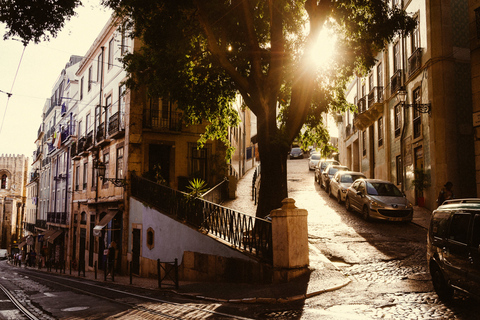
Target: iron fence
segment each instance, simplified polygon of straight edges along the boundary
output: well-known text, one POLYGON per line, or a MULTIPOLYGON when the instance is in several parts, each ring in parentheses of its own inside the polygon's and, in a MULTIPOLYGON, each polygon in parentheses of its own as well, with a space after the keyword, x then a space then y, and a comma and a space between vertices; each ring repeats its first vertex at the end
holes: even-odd
POLYGON ((272 227, 270 221, 241 213, 236 211, 199 198, 194 198, 185 193, 155 183, 147 179, 138 176, 133 173, 131 179, 132 183, 131 188, 132 192, 132 196, 147 203, 163 213, 203 231, 207 232, 216 237, 230 244, 236 249, 245 251, 268 263, 272 263, 272 227))

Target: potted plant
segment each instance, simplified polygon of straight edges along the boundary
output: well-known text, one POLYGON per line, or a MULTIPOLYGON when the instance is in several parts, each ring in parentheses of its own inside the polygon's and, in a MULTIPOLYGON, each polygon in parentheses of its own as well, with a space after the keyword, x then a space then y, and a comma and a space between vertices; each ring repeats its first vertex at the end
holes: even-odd
POLYGON ((425 204, 425 199, 423 195, 423 191, 430 186, 430 178, 423 168, 419 169, 415 169, 414 174, 415 178, 412 182, 413 186, 415 189, 417 202, 418 206, 423 207, 425 204))

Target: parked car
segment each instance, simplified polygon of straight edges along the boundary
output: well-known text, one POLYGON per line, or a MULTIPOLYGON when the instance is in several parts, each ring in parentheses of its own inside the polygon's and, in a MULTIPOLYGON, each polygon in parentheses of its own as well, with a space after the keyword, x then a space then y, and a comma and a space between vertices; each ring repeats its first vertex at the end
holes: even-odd
POLYGON ((480 299, 480 199, 456 199, 447 201, 432 213, 427 238, 427 259, 434 288, 441 299, 447 300, 453 297, 454 289, 465 292, 480 299))
POLYGON ((339 165, 341 164, 337 161, 332 159, 321 159, 317 164, 315 168, 315 182, 319 183, 322 187, 321 180, 321 175, 327 166, 331 164, 339 165))
POLYGON ((321 179, 321 186, 326 189, 324 190, 328 193, 329 193, 329 189, 330 179, 332 179, 336 172, 341 171, 346 171, 350 170, 348 167, 340 165, 336 165, 330 164, 332 165, 327 166, 325 170, 322 172, 321 179))
POLYGON ((338 203, 345 202, 346 193, 348 188, 352 183, 358 179, 363 178, 365 179, 366 177, 363 173, 359 172, 351 171, 337 171, 333 177, 330 181, 329 190, 329 196, 333 196, 337 199, 338 203))
POLYGON ((365 220, 369 220, 371 218, 392 221, 411 221, 413 216, 413 205, 397 187, 391 182, 375 179, 357 179, 347 190, 345 204, 348 211, 354 210, 360 212, 365 220))
POLYGON ((314 153, 310 155, 309 160, 309 165, 308 163, 309 170, 315 170, 315 167, 321 159, 321 157, 320 153, 314 153))
POLYGON ((8 257, 8 253, 7 249, 0 249, 0 260, 6 260, 8 257))
POLYGON ((304 157, 303 152, 301 148, 292 148, 290 152, 290 159, 303 159, 304 157))

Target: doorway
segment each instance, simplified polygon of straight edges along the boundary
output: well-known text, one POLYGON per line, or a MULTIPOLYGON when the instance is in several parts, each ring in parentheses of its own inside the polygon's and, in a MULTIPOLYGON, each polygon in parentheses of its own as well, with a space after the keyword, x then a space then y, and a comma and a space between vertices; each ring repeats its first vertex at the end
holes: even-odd
POLYGON ((132 234, 132 243, 133 241, 132 248, 132 273, 138 275, 139 273, 140 259, 141 238, 141 234, 140 229, 133 229, 132 234))
POLYGON ((155 144, 149 144, 149 158, 148 171, 154 173, 156 167, 160 166, 160 173, 166 184, 169 185, 170 181, 170 165, 171 149, 171 145, 155 144))

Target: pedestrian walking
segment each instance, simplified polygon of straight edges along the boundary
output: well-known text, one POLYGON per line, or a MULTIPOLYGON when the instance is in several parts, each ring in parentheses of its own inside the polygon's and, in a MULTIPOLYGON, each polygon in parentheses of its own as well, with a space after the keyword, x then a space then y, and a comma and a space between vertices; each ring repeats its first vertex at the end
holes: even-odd
POLYGON ((107 260, 109 273, 114 274, 114 269, 116 250, 116 245, 115 241, 112 241, 109 246, 108 251, 108 255, 107 260))
POLYGON ((453 187, 453 183, 449 181, 448 181, 441 190, 437 199, 437 204, 438 206, 442 205, 444 201, 449 200, 454 198, 453 187))

